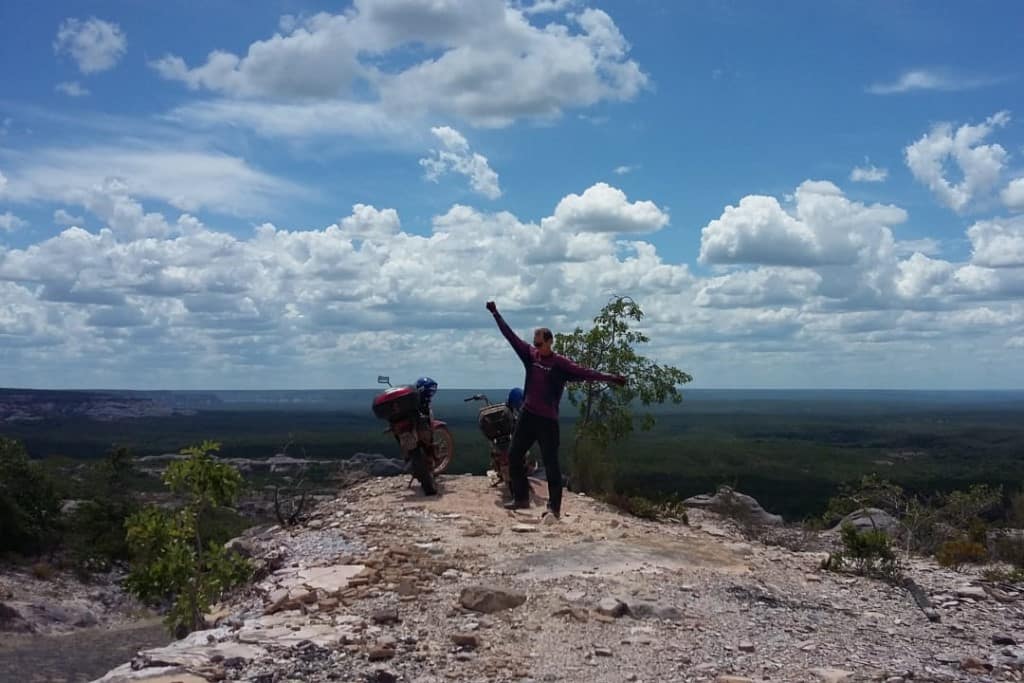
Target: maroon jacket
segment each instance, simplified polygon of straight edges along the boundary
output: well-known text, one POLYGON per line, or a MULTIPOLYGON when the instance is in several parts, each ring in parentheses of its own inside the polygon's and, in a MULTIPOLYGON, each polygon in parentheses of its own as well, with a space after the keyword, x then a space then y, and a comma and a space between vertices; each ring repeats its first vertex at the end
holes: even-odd
POLYGON ((614 382, 618 377, 582 367, 565 357, 554 353, 549 356, 541 356, 537 349, 517 336, 507 324, 499 313, 495 312, 494 316, 500 330, 516 352, 526 369, 524 410, 535 415, 551 419, 557 419, 560 400, 566 383, 572 381, 599 381, 614 382))

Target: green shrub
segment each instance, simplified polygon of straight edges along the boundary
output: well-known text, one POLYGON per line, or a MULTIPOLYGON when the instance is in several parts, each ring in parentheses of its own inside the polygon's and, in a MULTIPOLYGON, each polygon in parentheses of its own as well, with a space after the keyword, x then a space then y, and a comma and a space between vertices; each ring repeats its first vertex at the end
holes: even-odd
POLYGON ((831 499, 821 521, 829 527, 850 512, 860 508, 873 507, 882 509, 900 521, 905 533, 905 550, 927 554, 935 554, 943 543, 956 540, 964 534, 973 541, 984 545, 987 528, 982 518, 998 512, 1002 499, 1002 488, 976 484, 965 491, 953 491, 947 494, 926 495, 909 493, 897 485, 872 475, 862 478, 858 484, 841 486, 839 495, 831 499))
POLYGON ((1019 491, 1011 497, 1007 517, 1010 526, 1016 528, 1024 528, 1024 491, 1019 491))
POLYGON ((892 548, 888 535, 878 530, 858 531, 852 524, 843 524, 840 534, 844 550, 831 554, 822 564, 822 568, 831 571, 841 571, 850 569, 858 574, 895 582, 901 575, 900 564, 892 548))
POLYGON ((60 500, 53 481, 40 466, 29 459, 22 445, 16 441, 0 437, 0 554, 18 553, 23 554, 37 553, 51 548, 58 539, 60 500))
POLYGON ((33 564, 30 569, 32 576, 39 580, 48 581, 52 580, 56 573, 56 569, 50 563, 41 561, 33 564))
POLYGON ((125 524, 128 518, 140 509, 134 495, 138 472, 134 466, 131 453, 126 448, 117 448, 110 450, 101 462, 90 467, 82 479, 80 495, 85 499, 66 517, 64 543, 78 570, 85 573, 109 570, 113 562, 128 561, 130 554, 126 537, 125 524))
POLYGON ((206 442, 182 451, 189 458, 171 463, 164 475, 165 482, 173 492, 184 498, 185 506, 171 513, 151 506, 131 516, 127 523, 127 540, 133 556, 133 565, 126 584, 129 590, 146 602, 173 601, 166 620, 173 633, 195 630, 204 627, 204 614, 227 590, 251 577, 251 565, 243 558, 226 550, 221 539, 213 540, 208 534, 219 528, 217 520, 210 520, 215 511, 235 503, 242 485, 242 479, 237 469, 214 459, 212 454, 219 449, 219 443, 206 442))
POLYGON ((994 559, 1011 564, 1017 569, 1024 570, 1024 538, 1018 535, 1002 535, 997 537, 994 543, 994 559))
POLYGON ((979 518, 975 518, 968 523, 967 534, 967 539, 972 542, 981 545, 983 548, 987 543, 989 529, 987 524, 979 518))
POLYGON ((985 545, 970 539, 961 539, 944 542, 939 548, 936 554, 936 559, 941 566, 952 568, 956 571, 960 571, 965 564, 981 564, 987 560, 988 555, 985 545))
POLYGON ((685 524, 689 523, 687 511, 678 501, 657 502, 642 496, 635 496, 617 493, 611 493, 599 496, 600 499, 625 513, 639 518, 657 521, 673 521, 685 524))
POLYGON ((999 567, 986 568, 982 573, 983 580, 995 583, 1024 583, 1024 569, 1016 568, 1008 571, 999 567))

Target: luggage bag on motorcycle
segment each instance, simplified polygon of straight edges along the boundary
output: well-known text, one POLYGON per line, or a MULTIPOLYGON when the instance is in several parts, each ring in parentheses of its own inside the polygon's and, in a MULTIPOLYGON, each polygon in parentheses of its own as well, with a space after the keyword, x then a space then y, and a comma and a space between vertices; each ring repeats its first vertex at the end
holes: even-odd
POLYGON ((482 432, 487 438, 492 440, 510 437, 514 426, 514 422, 511 410, 504 404, 497 404, 481 409, 478 419, 479 426, 482 432))
POLYGON ((391 422, 414 418, 417 414, 419 402, 419 394, 413 386, 403 386, 389 389, 378 395, 373 402, 373 411, 376 417, 391 422))

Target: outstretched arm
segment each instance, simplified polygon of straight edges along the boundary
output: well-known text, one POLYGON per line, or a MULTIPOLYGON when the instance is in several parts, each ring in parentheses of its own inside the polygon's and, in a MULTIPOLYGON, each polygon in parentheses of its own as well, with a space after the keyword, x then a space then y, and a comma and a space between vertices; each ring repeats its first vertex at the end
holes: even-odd
POLYGON ((583 367, 566 358, 563 357, 561 361, 561 368, 570 381, 594 381, 611 383, 620 386, 624 386, 627 382, 626 378, 620 375, 613 375, 604 373, 591 369, 583 367))
POLYGON ((512 329, 507 324, 499 312, 494 302, 487 302, 487 308, 493 315, 499 329, 508 341, 522 361, 526 364, 530 359, 530 346, 525 341, 518 337, 512 329))

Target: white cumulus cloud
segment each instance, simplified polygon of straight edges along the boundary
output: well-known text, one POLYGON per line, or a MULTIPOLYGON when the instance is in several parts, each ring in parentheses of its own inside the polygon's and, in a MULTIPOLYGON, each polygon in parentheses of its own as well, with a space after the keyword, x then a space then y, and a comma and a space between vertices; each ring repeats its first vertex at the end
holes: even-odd
POLYGON ((950 123, 937 124, 926 134, 905 149, 905 160, 914 177, 929 188, 944 205, 956 211, 962 211, 971 203, 986 196, 998 185, 1008 154, 1000 144, 980 144, 997 128, 1004 127, 1010 120, 1009 112, 1001 111, 987 118, 984 123, 976 125, 965 124, 955 129, 950 123), (945 164, 950 161, 955 164, 962 177, 961 182, 955 183, 948 179, 945 164))
POLYGON ((53 46, 56 54, 68 54, 74 59, 82 73, 89 74, 112 69, 126 52, 127 46, 126 36, 117 24, 94 18, 90 18, 84 21, 76 18, 68 18, 61 23, 53 46))
POLYGON ((699 306, 726 308, 795 305, 807 303, 815 293, 822 279, 821 275, 811 269, 795 268, 760 267, 755 269, 736 272, 706 280, 696 294, 695 303, 699 306))
POLYGON ((366 109, 366 125, 352 127, 354 134, 371 127, 370 120, 421 120, 431 116, 455 116, 475 126, 503 127, 523 118, 552 119, 568 108, 586 107, 601 101, 630 100, 648 84, 648 78, 629 54, 630 46, 608 13, 590 7, 534 26, 527 11, 501 0, 358 0, 350 11, 280 22, 281 33, 251 43, 244 55, 214 49, 203 64, 191 67, 181 56, 167 55, 151 64, 163 78, 180 81, 193 90, 205 90, 227 97, 232 104, 214 102, 180 108, 175 115, 211 123, 248 125, 268 134, 301 135, 339 130, 340 123, 326 111, 343 107, 351 110, 366 109), (431 57, 408 61, 409 47, 426 46, 431 57), (298 115, 290 125, 281 120, 284 105, 298 115))
POLYGON ((431 128, 431 132, 441 145, 441 149, 431 150, 431 155, 418 161, 424 169, 427 179, 437 182, 442 175, 450 172, 460 174, 467 177, 473 190, 490 199, 495 199, 501 196, 498 174, 490 167, 486 157, 472 151, 466 138, 456 130, 447 126, 431 128))
MULTIPOLYGON (((396 210, 358 203, 338 222, 318 229, 295 229, 264 223, 246 235, 217 230, 186 214, 175 217, 151 210, 125 191, 132 180, 98 187, 84 203, 92 228, 73 227, 29 245, 0 249, 0 342, 11 382, 31 384, 60 372, 80 385, 129 386, 145 383, 171 387, 248 386, 363 386, 374 381, 383 347, 394 357, 387 369, 393 376, 416 376, 433 367, 447 386, 479 384, 484 378, 521 372, 481 305, 495 298, 517 330, 545 324, 561 331, 586 322, 613 293, 629 293, 644 305, 643 330, 655 341, 650 350, 659 362, 678 364, 711 381, 787 383, 813 366, 815 378, 858 378, 864 387, 886 382, 910 383, 932 371, 920 354, 936 352, 958 367, 977 369, 979 354, 1005 354, 1007 340, 1024 336, 1024 268, 985 262, 980 253, 998 235, 990 229, 971 232, 979 263, 955 264, 916 253, 903 259, 888 226, 903 216, 897 207, 862 205, 847 198, 832 183, 808 182, 796 189, 793 205, 775 203, 807 234, 810 264, 734 266, 711 277, 696 277, 685 264, 665 258, 652 243, 632 238, 639 223, 651 228, 668 220, 656 205, 630 201, 617 189, 599 185, 559 201, 549 217, 536 222, 456 204, 430 221, 428 233, 405 230, 396 210)), ((1019 383, 1022 377, 1012 363, 1003 363, 997 381, 1019 383)), ((1015 228, 1001 224, 999 235, 1013 235, 1015 228)))
POLYGON ((927 296, 941 296, 944 292, 944 287, 956 268, 946 261, 933 259, 923 254, 918 252, 898 264, 898 273, 896 277, 896 286, 900 295, 908 300, 927 296))
POLYGON ((63 82, 59 83, 55 86, 55 90, 70 97, 80 97, 89 95, 91 92, 77 81, 71 81, 69 82, 63 82))
POLYGON ((852 169, 849 177, 852 182, 884 182, 888 176, 888 170, 884 168, 880 168, 868 163, 864 166, 857 166, 852 169))
POLYGON ((967 234, 972 246, 972 264, 990 268, 1024 267, 1024 215, 1011 218, 995 219, 979 221, 975 223, 968 229, 967 234))
POLYGON ((520 4, 518 8, 526 14, 537 14, 563 12, 578 4, 578 0, 532 0, 532 2, 520 4))
POLYGON ((0 231, 10 232, 19 229, 28 225, 28 223, 22 219, 8 211, 0 214, 0 231))
POLYGON ((897 206, 879 204, 867 205, 847 199, 839 188, 831 182, 807 180, 795 191, 795 212, 787 212, 775 197, 751 195, 742 198, 737 206, 727 206, 722 215, 703 228, 701 235, 700 261, 714 264, 733 264, 744 263, 783 266, 800 266, 852 264, 865 252, 878 248, 879 244, 892 242, 891 226, 905 222, 908 214, 897 206))
POLYGON ((349 18, 342 14, 334 15, 318 14, 300 25, 293 27, 287 35, 277 34, 270 38, 252 43, 243 57, 219 50, 212 51, 203 65, 190 69, 181 57, 169 55, 153 62, 153 68, 166 79, 181 81, 191 89, 205 89, 237 96, 324 97, 344 93, 361 69, 356 59, 358 46, 353 40, 349 18))
POLYGON ((650 200, 629 202, 625 192, 600 181, 580 194, 569 194, 558 203, 552 216, 542 220, 542 228, 560 231, 591 233, 645 233, 657 231, 669 223, 669 214, 650 200))
POLYGON ((66 227, 80 225, 84 224, 84 218, 70 214, 69 212, 64 209, 58 209, 54 211, 53 218, 55 224, 66 227))
POLYGON ((1001 192, 1001 198, 1004 204, 1010 209, 1014 211, 1024 211, 1024 177, 1011 180, 1001 192))
POLYGON ((387 208, 380 211, 371 205, 355 204, 352 208, 352 213, 340 221, 341 234, 350 239, 380 239, 392 237, 400 232, 401 225, 398 213, 395 209, 387 208))

